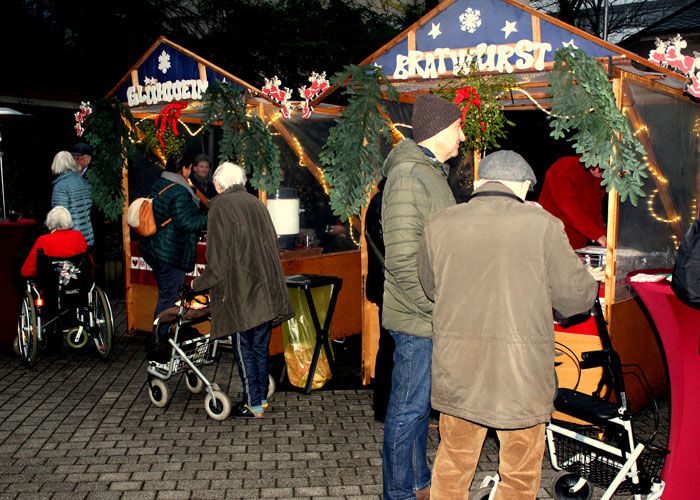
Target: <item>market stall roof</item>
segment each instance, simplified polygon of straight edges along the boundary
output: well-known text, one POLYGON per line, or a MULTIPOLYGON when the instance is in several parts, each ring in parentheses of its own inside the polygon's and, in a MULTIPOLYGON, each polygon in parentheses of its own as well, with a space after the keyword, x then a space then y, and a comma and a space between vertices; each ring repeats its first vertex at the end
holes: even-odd
MULTIPOLYGON (((665 86, 681 91, 684 84, 684 78, 639 56, 513 0, 445 0, 403 32, 362 62, 380 67, 402 94, 404 100, 411 101, 416 93, 422 93, 438 85, 440 80, 454 76, 455 71, 472 59, 477 62, 482 72, 510 74, 542 101, 547 99, 546 71, 552 68, 556 49, 568 46, 579 48, 589 56, 610 61, 614 67, 636 75, 662 82, 665 86)), ((503 104, 509 107, 530 106, 525 95, 515 95, 503 104)))
POLYGON ((161 36, 143 55, 108 94, 107 97, 115 96, 131 108, 132 112, 141 113, 157 112, 164 104, 176 101, 198 101, 207 88, 210 82, 217 81, 229 82, 242 91, 248 91, 255 96, 261 96, 260 90, 185 48, 161 36))
MULTIPOLYGON (((271 99, 257 88, 191 51, 161 36, 153 44, 121 79, 106 97, 114 97, 127 104, 134 116, 141 117, 156 116, 167 103, 185 101, 189 105, 182 112, 182 118, 186 120, 199 120, 203 118, 199 101, 211 82, 216 81, 228 82, 240 90, 247 93, 249 101, 258 104, 263 104, 268 114, 273 114, 283 106, 271 99)), ((342 112, 342 107, 319 102, 323 96, 312 99, 314 115, 336 115, 342 112)), ((297 102, 293 102, 292 109, 302 108, 297 102)))

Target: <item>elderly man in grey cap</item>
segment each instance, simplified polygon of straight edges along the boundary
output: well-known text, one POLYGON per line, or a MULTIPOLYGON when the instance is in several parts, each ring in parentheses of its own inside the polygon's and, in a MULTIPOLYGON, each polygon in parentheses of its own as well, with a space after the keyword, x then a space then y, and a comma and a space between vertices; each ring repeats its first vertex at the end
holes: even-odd
POLYGON ((465 498, 470 487, 488 427, 495 429, 500 442, 498 498, 535 499, 539 486, 545 442, 544 435, 545 423, 549 421, 555 394, 553 308, 568 316, 585 311, 593 305, 597 290, 596 283, 570 247, 561 222, 540 207, 523 203, 527 192, 537 181, 532 169, 520 155, 511 151, 499 151, 485 157, 480 165, 474 193, 467 203, 445 209, 430 220, 425 228, 418 254, 419 279, 428 297, 435 301, 433 315, 432 406, 440 412, 440 443, 433 468, 431 499, 465 498))
POLYGON ((414 103, 412 121, 414 140, 405 139, 394 148, 385 161, 384 172, 387 177, 382 203, 382 214, 385 251, 385 277, 382 318, 383 325, 389 332, 395 344, 390 393, 384 430, 382 467, 385 500, 416 498, 420 500, 429 498, 431 474, 427 464, 426 453, 430 405, 430 368, 432 348, 431 329, 432 302, 425 296, 418 279, 416 255, 425 221, 439 210, 456 203, 447 181, 448 168, 444 162, 458 153, 460 143, 465 139, 461 127, 461 111, 455 104, 434 95, 420 95, 414 103))
POLYGON ((71 147, 69 151, 73 157, 78 168, 78 173, 84 177, 91 161, 93 152, 92 148, 89 144, 83 143, 77 143, 71 147))

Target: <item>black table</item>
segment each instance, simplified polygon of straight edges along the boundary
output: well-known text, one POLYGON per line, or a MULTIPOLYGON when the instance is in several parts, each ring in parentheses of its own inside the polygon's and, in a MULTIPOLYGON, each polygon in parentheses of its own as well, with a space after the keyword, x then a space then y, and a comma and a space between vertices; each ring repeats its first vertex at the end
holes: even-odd
POLYGON ((286 276, 286 284, 288 288, 294 288, 303 289, 315 331, 316 337, 313 355, 307 379, 305 390, 306 395, 310 393, 322 345, 325 350, 331 371, 333 374, 333 356, 330 344, 329 333, 332 318, 338 295, 342 286, 342 279, 339 277, 306 274, 286 276), (319 315, 313 299, 312 289, 324 286, 332 286, 331 295, 325 317, 324 324, 320 326, 319 315))

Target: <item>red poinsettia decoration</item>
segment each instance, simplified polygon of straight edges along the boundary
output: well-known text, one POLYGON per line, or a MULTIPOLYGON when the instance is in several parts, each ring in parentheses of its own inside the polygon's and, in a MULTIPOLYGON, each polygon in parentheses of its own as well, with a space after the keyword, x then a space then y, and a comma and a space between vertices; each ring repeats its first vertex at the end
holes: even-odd
POLYGON ((458 90, 453 100, 454 103, 461 107, 462 113, 462 124, 463 128, 470 111, 470 106, 474 106, 476 108, 482 133, 487 129, 481 113, 481 104, 480 97, 476 88, 477 87, 465 86, 458 90))

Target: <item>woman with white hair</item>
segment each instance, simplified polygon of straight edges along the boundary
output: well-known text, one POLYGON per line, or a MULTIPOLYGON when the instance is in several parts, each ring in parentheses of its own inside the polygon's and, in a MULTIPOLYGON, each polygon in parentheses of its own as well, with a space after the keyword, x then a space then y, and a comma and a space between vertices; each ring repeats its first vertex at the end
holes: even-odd
POLYGON ((231 337, 233 348, 243 387, 243 401, 231 410, 234 417, 262 417, 268 407, 267 400, 269 365, 269 347, 271 328, 292 316, 293 312, 281 265, 276 234, 268 211, 262 203, 245 189, 246 175, 242 167, 225 161, 217 169, 213 177, 214 186, 219 194, 211 200, 207 234, 206 267, 203 273, 193 281, 192 287, 196 290, 210 289, 212 325, 210 338, 231 337))
POLYGON ((71 257, 83 253, 87 251, 87 243, 81 232, 73 229, 73 224, 71 215, 65 207, 58 206, 51 209, 47 215, 45 224, 50 233, 38 238, 34 244, 21 269, 21 275, 24 277, 35 277, 37 272, 36 265, 36 256, 38 249, 42 248, 46 255, 53 257, 71 257))
POLYGON ((74 157, 68 151, 61 151, 55 155, 51 168, 53 174, 58 176, 54 181, 51 201, 52 207, 63 206, 69 211, 73 221, 74 227, 82 233, 88 245, 94 245, 93 229, 91 219, 92 198, 90 184, 80 173, 74 157))

